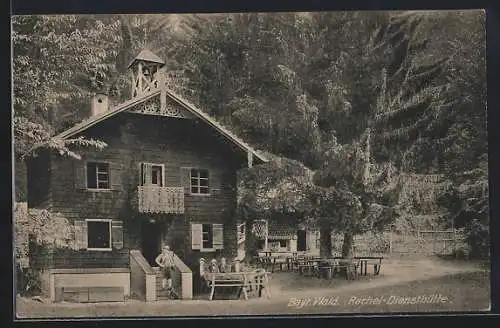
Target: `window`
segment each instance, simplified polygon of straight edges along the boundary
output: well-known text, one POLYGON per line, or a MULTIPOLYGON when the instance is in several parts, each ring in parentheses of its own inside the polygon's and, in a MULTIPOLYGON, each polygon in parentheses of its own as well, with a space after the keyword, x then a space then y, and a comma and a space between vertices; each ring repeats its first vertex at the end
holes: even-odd
POLYGON ((209 174, 208 170, 204 169, 191 169, 190 177, 191 183, 191 193, 194 194, 209 194, 209 174))
POLYGON ((272 241, 272 242, 270 241, 268 245, 268 246, 270 250, 275 252, 280 251, 280 242, 278 241, 272 241))
POLYGON ((141 185, 149 185, 163 187, 164 185, 164 164, 159 164, 141 163, 141 185))
POLYGON ((320 233, 318 230, 315 234, 316 238, 316 249, 320 249, 321 241, 320 237, 320 233))
POLYGON ((202 247, 208 249, 214 248, 213 247, 213 234, 212 225, 210 224, 203 224, 202 227, 202 247))
POLYGON ((87 220, 87 249, 92 250, 111 250, 111 220, 87 220))
POLYGON ((154 185, 161 186, 163 185, 162 180, 162 168, 163 167, 154 165, 153 167, 152 165, 152 179, 151 184, 154 185))
POLYGON ((87 162, 87 188, 92 189, 110 189, 109 174, 109 163, 105 163, 87 162))
POLYGON ((191 226, 192 249, 206 252, 210 252, 223 249, 224 239, 223 228, 223 224, 196 223, 192 223, 191 226))

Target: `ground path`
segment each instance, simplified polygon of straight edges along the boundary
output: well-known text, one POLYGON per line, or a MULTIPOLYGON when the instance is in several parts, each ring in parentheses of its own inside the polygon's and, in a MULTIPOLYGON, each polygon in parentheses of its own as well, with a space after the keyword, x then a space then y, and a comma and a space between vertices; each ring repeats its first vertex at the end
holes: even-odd
POLYGON ((54 304, 42 303, 29 299, 18 297, 16 309, 19 317, 132 317, 159 316, 209 316, 265 314, 270 315, 287 314, 366 312, 448 311, 453 310, 484 309, 489 306, 489 276, 487 271, 477 263, 469 262, 453 262, 425 259, 413 260, 399 259, 386 261, 382 268, 380 276, 363 278, 355 281, 348 281, 341 279, 335 279, 330 282, 322 279, 302 277, 295 273, 275 273, 271 281, 272 299, 252 298, 247 301, 227 300, 217 300, 209 301, 205 299, 181 301, 177 300, 149 303, 133 300, 122 303, 109 303, 87 304, 63 303, 54 304), (354 295, 361 297, 378 297, 378 295, 428 295, 438 293, 449 297, 450 302, 438 304, 394 305, 368 305, 358 306, 346 305, 347 300, 354 295), (306 307, 290 307, 290 298, 311 299, 319 297, 328 298, 338 297, 341 301, 338 306, 306 307))
POLYGON ((315 278, 296 277, 292 280, 287 278, 283 279, 279 278, 280 273, 276 274, 276 279, 272 279, 273 299, 277 298, 304 297, 317 295, 318 293, 325 294, 325 287, 329 287, 327 292, 337 295, 345 293, 353 293, 362 290, 373 288, 383 287, 415 281, 435 278, 455 274, 475 272, 481 270, 481 264, 477 262, 466 263, 423 258, 414 260, 404 259, 390 260, 383 264, 380 276, 368 276, 367 279, 361 279, 357 281, 335 281, 332 285, 324 286, 304 283, 306 279, 310 281, 315 278), (290 284, 291 281, 295 283, 290 284))

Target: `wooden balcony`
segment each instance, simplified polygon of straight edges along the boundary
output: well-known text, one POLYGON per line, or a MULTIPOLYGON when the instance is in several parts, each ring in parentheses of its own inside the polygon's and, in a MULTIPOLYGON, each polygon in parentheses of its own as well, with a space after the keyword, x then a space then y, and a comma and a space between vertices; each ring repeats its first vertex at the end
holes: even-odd
POLYGON ((161 213, 168 214, 184 214, 184 187, 169 187, 147 186, 138 186, 138 196, 137 200, 138 202, 137 206, 140 213, 148 213, 157 214, 161 213))

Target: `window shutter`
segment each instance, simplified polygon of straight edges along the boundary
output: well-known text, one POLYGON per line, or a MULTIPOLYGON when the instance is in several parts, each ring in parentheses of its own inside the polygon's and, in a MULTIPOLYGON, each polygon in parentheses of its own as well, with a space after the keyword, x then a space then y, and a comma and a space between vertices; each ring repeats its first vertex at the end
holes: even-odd
POLYGON ((143 169, 143 163, 139 163, 138 166, 138 185, 141 186, 144 184, 143 169))
POLYGON ((113 220, 112 223, 112 247, 115 249, 122 249, 124 245, 123 240, 123 222, 120 220, 113 220))
POLYGON ((181 185, 182 187, 183 185, 185 194, 190 194, 191 192, 191 178, 190 174, 191 168, 183 167, 182 166, 180 170, 181 178, 181 185))
POLYGON ((86 189, 87 185, 86 176, 86 162, 84 161, 74 161, 74 185, 76 189, 86 189))
POLYGON ((75 236, 75 248, 76 250, 87 249, 88 243, 87 225, 85 221, 83 220, 77 220, 74 222, 75 236))
POLYGON ((152 165, 148 163, 142 163, 142 185, 151 185, 152 177, 152 165))
POLYGON ((210 193, 214 195, 217 195, 221 193, 222 183, 221 178, 222 180, 222 175, 220 174, 215 174, 211 171, 209 171, 208 175, 209 179, 209 183, 210 193))
POLYGON ((212 225, 213 233, 213 245, 214 249, 223 249, 223 224, 214 224, 212 225))
POLYGON ((191 224, 191 236, 192 246, 192 250, 200 250, 202 245, 202 224, 193 224, 195 223, 191 224))
POLYGON ((117 163, 110 163, 109 166, 109 170, 110 188, 113 190, 123 190, 122 169, 122 165, 117 163))

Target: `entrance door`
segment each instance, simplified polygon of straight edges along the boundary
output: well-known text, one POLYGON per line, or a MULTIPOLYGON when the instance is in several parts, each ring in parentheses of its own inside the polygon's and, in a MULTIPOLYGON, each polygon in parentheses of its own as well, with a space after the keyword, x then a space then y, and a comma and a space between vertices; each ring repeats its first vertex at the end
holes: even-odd
POLYGON ((304 230, 298 230, 297 233, 297 251, 306 251, 307 247, 306 246, 306 231, 304 230))
POLYGON ((161 250, 161 242, 162 226, 160 223, 147 221, 145 220, 142 225, 141 238, 142 242, 141 243, 142 254, 151 266, 158 266, 155 262, 156 257, 160 254, 161 250))

